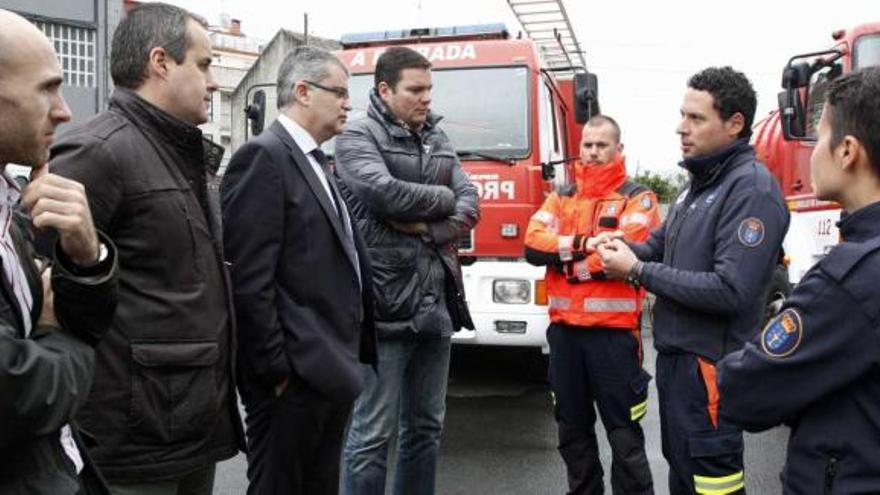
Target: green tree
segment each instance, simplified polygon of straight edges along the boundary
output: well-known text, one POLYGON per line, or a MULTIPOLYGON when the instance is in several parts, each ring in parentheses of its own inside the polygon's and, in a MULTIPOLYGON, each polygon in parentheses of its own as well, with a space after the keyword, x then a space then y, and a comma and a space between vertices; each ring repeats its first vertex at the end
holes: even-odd
POLYGON ((655 173, 648 170, 644 170, 637 173, 631 180, 654 191, 661 203, 671 203, 675 198, 681 188, 687 182, 687 176, 683 171, 676 174, 665 174, 655 173))

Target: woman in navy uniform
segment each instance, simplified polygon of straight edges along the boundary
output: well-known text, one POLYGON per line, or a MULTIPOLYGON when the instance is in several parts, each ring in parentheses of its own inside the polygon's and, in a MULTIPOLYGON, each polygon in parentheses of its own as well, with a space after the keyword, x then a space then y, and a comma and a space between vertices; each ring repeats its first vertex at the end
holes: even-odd
POLYGON ((749 430, 763 430, 784 422, 791 427, 787 461, 783 471, 784 494, 857 494, 880 493, 880 297, 876 285, 880 277, 880 68, 871 68, 841 77, 831 82, 818 129, 818 140, 812 155, 812 178, 817 198, 839 202, 847 213, 839 223, 842 242, 804 276, 778 315, 743 349, 724 358, 718 365, 718 384, 721 392, 723 416, 749 430))

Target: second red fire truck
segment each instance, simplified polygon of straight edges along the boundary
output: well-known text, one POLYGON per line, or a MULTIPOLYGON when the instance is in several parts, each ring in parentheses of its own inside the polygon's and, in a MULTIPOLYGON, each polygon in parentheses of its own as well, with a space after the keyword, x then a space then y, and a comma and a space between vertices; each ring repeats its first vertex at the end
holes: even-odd
POLYGON ((787 290, 781 282, 795 283, 840 240, 836 223, 840 216, 840 205, 816 199, 812 188, 810 174, 810 157, 816 141, 816 129, 824 102, 826 89, 830 81, 842 74, 861 68, 880 65, 880 22, 857 26, 851 29, 835 31, 832 35, 835 44, 829 49, 792 56, 783 72, 783 90, 779 95, 779 109, 755 125, 753 139, 756 152, 780 182, 791 212, 791 224, 783 245, 785 263, 788 267, 787 280, 782 281, 777 277, 773 288, 778 302, 787 290))

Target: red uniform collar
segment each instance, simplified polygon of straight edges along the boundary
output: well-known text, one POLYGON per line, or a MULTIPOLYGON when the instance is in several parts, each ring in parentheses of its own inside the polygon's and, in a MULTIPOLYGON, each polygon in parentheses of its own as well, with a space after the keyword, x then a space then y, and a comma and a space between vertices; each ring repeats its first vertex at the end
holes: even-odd
POLYGON ((625 157, 621 155, 617 155, 615 159, 607 164, 599 165, 585 165, 579 161, 575 163, 575 172, 578 196, 599 197, 604 197, 616 190, 625 182, 627 178, 626 174, 625 157))

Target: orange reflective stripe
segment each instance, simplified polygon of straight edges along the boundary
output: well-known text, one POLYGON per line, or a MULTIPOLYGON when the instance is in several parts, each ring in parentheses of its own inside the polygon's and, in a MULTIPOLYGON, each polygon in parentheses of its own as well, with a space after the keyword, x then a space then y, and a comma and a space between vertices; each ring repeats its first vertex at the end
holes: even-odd
POLYGON ((718 406, 720 398, 719 392, 717 387, 716 374, 716 369, 714 365, 701 357, 697 357, 699 364, 701 373, 707 393, 707 411, 713 426, 718 429, 718 406))
POLYGON ((558 236, 558 251, 560 259, 564 262, 569 261, 573 259, 573 248, 574 236, 558 236))
POLYGON ((550 309, 555 309, 566 310, 570 309, 571 304, 571 300, 570 298, 550 296, 549 299, 549 305, 550 309))
POLYGON ((633 299, 611 298, 585 298, 584 303, 584 310, 588 312, 609 312, 616 313, 620 312, 631 313, 637 311, 638 307, 637 302, 633 299))

